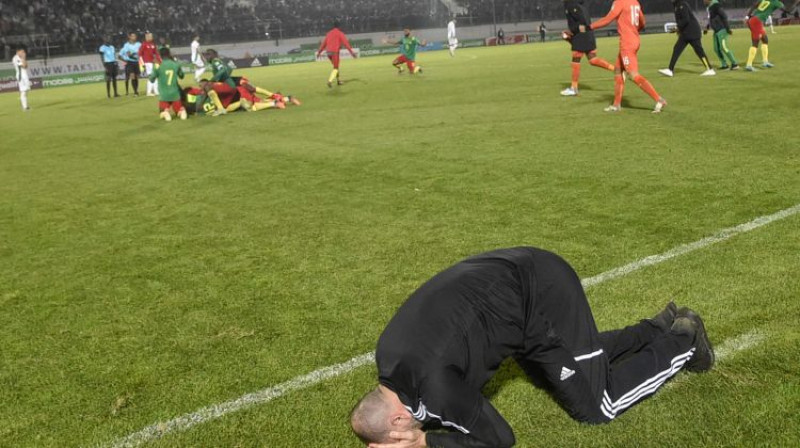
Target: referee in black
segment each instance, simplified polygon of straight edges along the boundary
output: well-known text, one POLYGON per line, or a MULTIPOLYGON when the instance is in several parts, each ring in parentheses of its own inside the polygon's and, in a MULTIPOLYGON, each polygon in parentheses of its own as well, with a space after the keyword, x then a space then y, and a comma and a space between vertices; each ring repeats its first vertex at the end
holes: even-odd
POLYGON ((544 388, 573 419, 589 423, 607 423, 654 392, 681 369, 698 372, 710 370, 715 358, 701 318, 688 308, 677 309, 672 302, 656 316, 623 329, 599 333, 579 279, 573 269, 559 256, 541 249, 521 247, 494 251, 465 259, 435 276, 414 292, 393 317, 378 341, 376 356, 380 385, 363 397, 351 413, 351 426, 358 437, 371 447, 474 447, 501 448, 514 446, 515 440, 511 427, 480 392, 506 358, 513 357, 537 387, 544 388))
POLYGON ((691 45, 695 53, 702 63, 705 69, 701 76, 713 76, 717 74, 711 67, 707 56, 702 46, 701 39, 702 35, 700 25, 691 8, 686 0, 672 0, 677 27, 678 39, 674 46, 672 56, 668 68, 659 70, 660 74, 670 77, 674 77, 674 69, 677 61, 687 45, 691 45))

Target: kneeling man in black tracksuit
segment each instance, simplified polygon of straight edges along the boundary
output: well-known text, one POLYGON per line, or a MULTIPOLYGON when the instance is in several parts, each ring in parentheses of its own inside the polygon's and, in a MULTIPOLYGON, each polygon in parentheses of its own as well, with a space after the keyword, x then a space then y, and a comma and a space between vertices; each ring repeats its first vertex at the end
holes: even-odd
POLYGON ((355 405, 350 422, 357 436, 372 447, 511 447, 516 442, 511 427, 480 392, 506 358, 513 357, 537 387, 544 388, 573 419, 589 423, 607 423, 653 393, 682 369, 698 372, 710 370, 715 356, 700 316, 686 308, 677 309, 672 302, 656 316, 620 330, 598 332, 578 275, 562 258, 545 250, 523 247, 495 251, 468 258, 443 271, 421 286, 399 309, 379 339, 376 354, 380 385, 355 405))
POLYGON ((674 77, 674 69, 678 59, 688 44, 691 45, 694 51, 703 64, 705 69, 700 76, 713 76, 717 74, 711 67, 708 59, 701 42, 702 35, 700 25, 691 8, 686 0, 671 0, 674 7, 678 38, 674 48, 668 69, 659 69, 660 74, 670 77, 674 77))

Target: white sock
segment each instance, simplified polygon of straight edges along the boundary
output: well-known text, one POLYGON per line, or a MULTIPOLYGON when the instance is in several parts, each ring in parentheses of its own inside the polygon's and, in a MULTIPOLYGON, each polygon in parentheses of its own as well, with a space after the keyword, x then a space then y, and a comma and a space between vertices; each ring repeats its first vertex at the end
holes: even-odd
POLYGON ((20 98, 21 104, 23 109, 27 109, 28 107, 27 95, 27 91, 22 91, 24 92, 20 92, 20 98))

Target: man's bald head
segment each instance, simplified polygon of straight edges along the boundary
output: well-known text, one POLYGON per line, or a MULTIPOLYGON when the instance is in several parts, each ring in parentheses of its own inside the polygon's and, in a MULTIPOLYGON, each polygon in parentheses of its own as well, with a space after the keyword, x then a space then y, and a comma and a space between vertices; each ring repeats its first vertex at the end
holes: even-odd
POLYGON ((373 443, 382 443, 388 441, 389 435, 391 428, 391 416, 393 408, 392 404, 384 395, 379 388, 375 388, 364 396, 354 408, 351 414, 350 422, 353 430, 360 440, 366 444, 373 443))

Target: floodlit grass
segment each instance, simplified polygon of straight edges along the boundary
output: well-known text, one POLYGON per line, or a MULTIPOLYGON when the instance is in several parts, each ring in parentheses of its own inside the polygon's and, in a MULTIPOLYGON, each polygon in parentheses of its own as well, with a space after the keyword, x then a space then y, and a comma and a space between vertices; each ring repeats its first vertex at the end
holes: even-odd
MULTIPOLYGON (((416 78, 395 75, 389 56, 342 62, 346 86, 328 91, 324 84, 330 67, 324 63, 242 70, 255 84, 300 96, 303 107, 168 123, 158 121, 153 98, 106 100, 104 85, 33 91, 31 113, 20 113, 16 94, 0 95, 0 441, 0 446, 101 446, 148 425, 273 385, 373 349, 381 330, 399 304, 425 279, 464 256, 503 246, 535 245, 562 253, 584 278, 800 202, 800 141, 796 129, 800 59, 800 28, 780 28, 769 44, 775 69, 702 78, 700 62, 687 49, 672 80, 655 72, 669 61, 674 36, 645 36, 640 57, 641 70, 670 102, 663 115, 651 115, 652 100, 629 82, 622 114, 602 113, 613 94, 613 75, 584 64, 580 98, 559 97, 569 78, 569 51, 565 43, 461 50, 453 60, 444 51, 419 55, 426 74, 416 78)), ((658 311, 670 297, 700 310, 715 343, 755 330, 766 336, 762 344, 731 356, 708 375, 683 376, 671 387, 607 425, 592 428, 573 422, 510 365, 486 389, 516 431, 519 446, 797 446, 800 441, 800 275, 800 217, 795 216, 721 244, 592 288, 588 293, 601 329, 621 326, 658 311)), ((356 447, 345 420, 355 400, 375 383, 375 367, 365 367, 333 380, 155 442, 153 446, 356 447)), ((737 30, 732 43, 740 61, 746 57, 748 33, 737 30)), ((613 61, 617 41, 600 38, 600 55, 613 61)))

